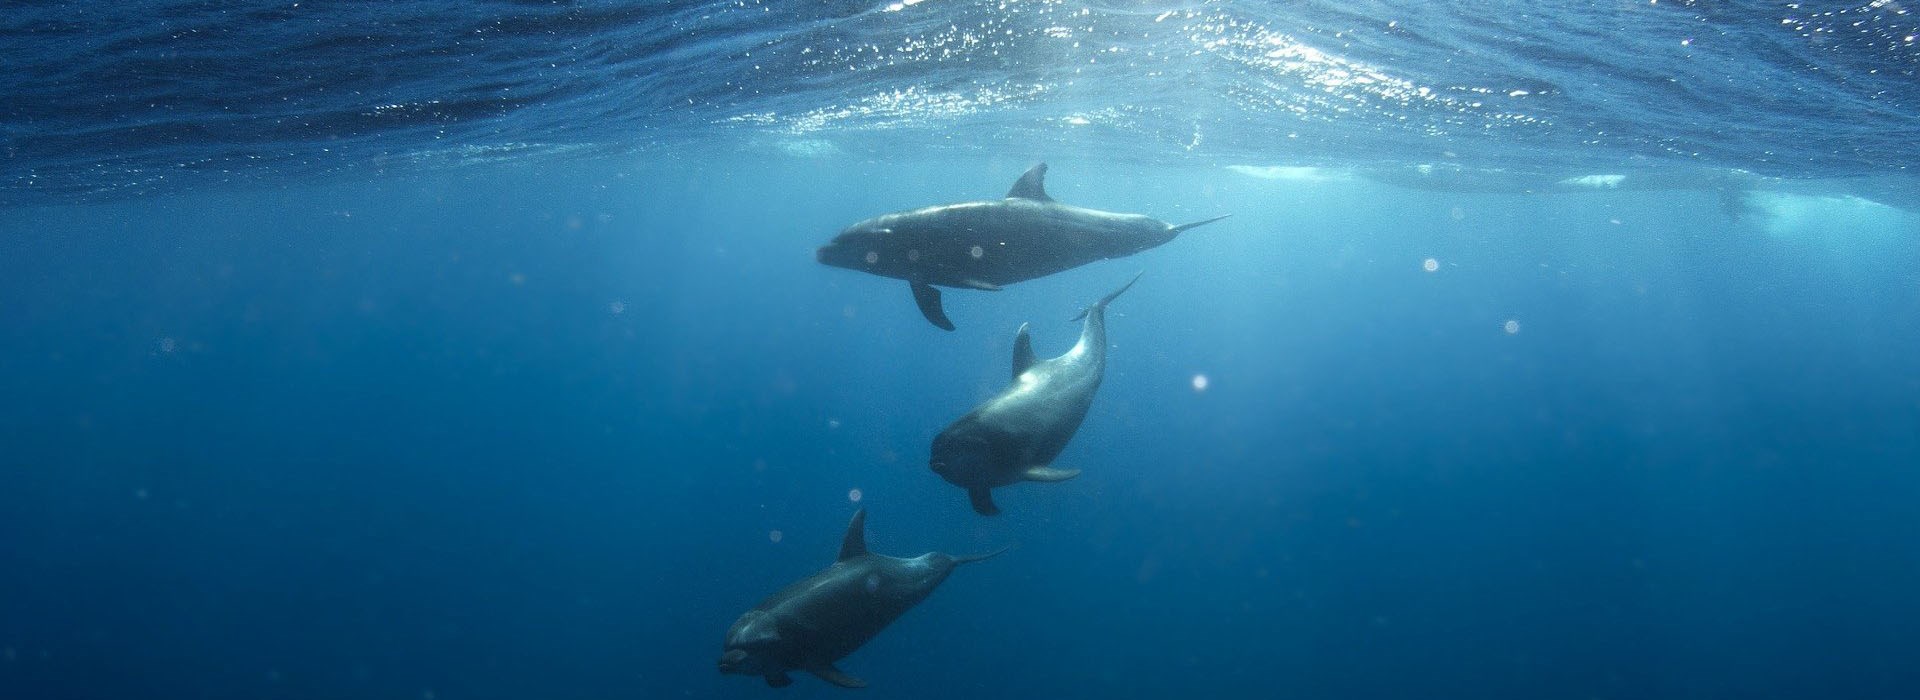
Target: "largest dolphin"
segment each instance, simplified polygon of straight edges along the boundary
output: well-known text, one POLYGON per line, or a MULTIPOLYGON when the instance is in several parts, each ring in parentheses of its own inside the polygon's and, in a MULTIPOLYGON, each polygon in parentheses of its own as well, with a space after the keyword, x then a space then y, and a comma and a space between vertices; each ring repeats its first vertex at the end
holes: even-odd
POLYGON ((878 216, 849 226, 816 252, 818 261, 824 264, 906 280, 923 315, 936 326, 946 330, 955 329, 942 308, 940 287, 992 290, 1100 260, 1125 256, 1164 244, 1186 230, 1227 217, 1223 216, 1177 226, 1148 216, 1102 211, 1059 203, 1045 193, 1046 163, 1033 166, 1014 184, 1004 199, 932 206, 878 216))
POLYGON ((786 587, 740 617, 728 631, 717 669, 723 673, 762 676, 770 687, 784 687, 792 683, 788 671, 804 670, 840 687, 861 688, 867 683, 838 669, 834 664, 870 640, 899 616, 927 598, 958 565, 990 558, 1005 550, 974 556, 954 556, 934 551, 914 558, 895 558, 868 552, 864 532, 865 510, 855 513, 846 531, 836 562, 826 569, 786 587))
POLYGON ((1084 324, 1078 342, 1064 355, 1042 361, 1035 358, 1026 324, 1019 328, 1014 343, 1011 384, 945 429, 933 439, 929 464, 947 482, 967 490, 973 509, 984 516, 999 513, 990 489, 1023 481, 1058 482, 1078 476, 1078 470, 1050 466, 1083 422, 1103 377, 1107 345, 1104 309, 1139 278, 1135 278, 1083 311, 1084 324))

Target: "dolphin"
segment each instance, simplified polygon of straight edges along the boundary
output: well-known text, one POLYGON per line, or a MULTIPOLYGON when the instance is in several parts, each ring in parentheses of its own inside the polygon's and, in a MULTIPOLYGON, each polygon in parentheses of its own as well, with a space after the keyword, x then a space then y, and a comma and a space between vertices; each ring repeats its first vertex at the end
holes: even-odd
POLYGON ((1137 280, 1137 276, 1087 309, 1076 320, 1085 319, 1079 340, 1065 355, 1037 362, 1025 323, 1019 328, 1014 343, 1011 384, 939 433, 932 442, 930 468, 945 480, 967 490, 973 509, 984 516, 999 513, 990 489, 1023 481, 1059 482, 1081 474, 1078 469, 1063 469, 1050 466, 1084 420, 1103 377, 1107 344, 1103 310, 1137 280))
POLYGON ((865 510, 856 511, 843 538, 837 560, 828 568, 783 589, 740 617, 729 629, 718 665, 720 673, 761 676, 773 688, 792 684, 788 671, 805 671, 845 688, 864 688, 867 683, 838 669, 834 664, 870 640, 899 616, 927 598, 959 565, 987 559, 1002 553, 1005 549, 981 555, 954 556, 934 551, 914 558, 896 558, 868 552, 864 533, 865 510))
POLYGON ((1164 244, 1186 230, 1226 218, 1222 216, 1177 226, 1144 215, 1107 212, 1059 203, 1045 193, 1044 182, 1047 165, 1041 162, 1022 175, 1003 199, 932 206, 878 216, 849 226, 815 253, 822 264, 906 280, 922 314, 938 328, 954 330, 942 306, 940 287, 992 290, 1100 260, 1125 256, 1164 244))

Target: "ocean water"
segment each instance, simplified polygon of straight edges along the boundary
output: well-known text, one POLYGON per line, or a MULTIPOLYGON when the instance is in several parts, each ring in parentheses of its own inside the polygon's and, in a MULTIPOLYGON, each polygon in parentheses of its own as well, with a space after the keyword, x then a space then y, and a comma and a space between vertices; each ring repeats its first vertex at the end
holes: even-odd
POLYGON ((1902 2, 1220 3, 1064 2, 204 3, 161 0, 107 5, 44 2, 0 16, 0 699, 385 698, 400 700, 655 697, 1909 698, 1920 686, 1920 189, 1920 20, 1902 2), (1181 222, 1234 214, 1156 249, 988 292, 949 291, 952 334, 927 325, 899 282, 818 265, 812 251, 853 220, 919 205, 999 197, 1022 171, 1043 160, 1056 199, 1181 222), (1012 552, 960 570, 928 600, 840 665, 872 687, 846 691, 803 675, 783 691, 713 668, 728 624, 771 592, 830 563, 849 516, 864 506, 875 552, 1012 552), (1089 418, 1059 461, 1082 477, 997 491, 1004 515, 984 519, 925 466, 932 435, 1005 383, 1014 329, 1028 322, 1042 357, 1072 345, 1076 311, 1140 271, 1141 281, 1111 307, 1109 370, 1089 418))

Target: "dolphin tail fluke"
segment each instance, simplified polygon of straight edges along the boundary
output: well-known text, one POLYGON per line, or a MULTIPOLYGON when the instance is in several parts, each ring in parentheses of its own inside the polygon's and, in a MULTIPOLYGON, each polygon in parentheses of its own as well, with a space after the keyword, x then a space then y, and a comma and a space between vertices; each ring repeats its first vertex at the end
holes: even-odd
POLYGON ((1219 221, 1233 215, 1230 214, 1220 216, 1186 224, 1174 226, 1170 229, 1174 233, 1178 233, 1207 224, 1219 221))
POLYGON ((982 561, 996 557, 1012 549, 1013 545, 1008 545, 987 553, 971 555, 954 556, 953 558, 956 565, 965 564, 982 561))
POLYGON ((937 288, 922 282, 910 282, 910 286, 915 302, 925 318, 934 325, 944 330, 951 331, 955 330, 955 326, 948 318, 943 310, 941 293, 937 288))
POLYGON ((1082 320, 1091 312, 1095 310, 1102 310, 1115 299, 1127 290, 1144 274, 1144 269, 1119 288, 1104 297, 1093 305, 1083 310, 1071 320, 1076 322, 1082 320))

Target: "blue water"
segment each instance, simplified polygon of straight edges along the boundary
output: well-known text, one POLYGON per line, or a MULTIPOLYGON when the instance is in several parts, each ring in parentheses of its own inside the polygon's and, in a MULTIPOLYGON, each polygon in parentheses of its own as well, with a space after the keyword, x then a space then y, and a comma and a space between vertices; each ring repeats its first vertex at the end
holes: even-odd
POLYGON ((0 15, 0 699, 843 697, 811 676, 782 691, 713 669, 727 625, 769 593, 828 564, 853 509, 865 506, 875 552, 1013 552, 959 571, 932 598, 841 664, 877 697, 1903 698, 1920 689, 1920 544, 1920 206, 1911 166, 1920 150, 1919 20, 1900 3, 994 3, 915 3, 144 3, 16 7, 0 15), (900 283, 815 264, 812 249, 855 219, 925 204, 995 197, 1040 159, 1059 200, 1179 221, 1234 214, 1158 249, 990 292, 948 292, 953 334, 929 327, 900 283), (1081 306, 1145 270, 1111 311, 1109 373, 1086 423, 1060 460, 1081 478, 998 491, 1004 516, 983 519, 924 465, 933 434, 1005 383, 1013 330, 1028 321, 1043 357, 1070 346, 1081 306))

